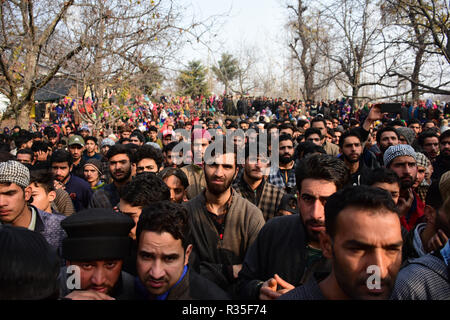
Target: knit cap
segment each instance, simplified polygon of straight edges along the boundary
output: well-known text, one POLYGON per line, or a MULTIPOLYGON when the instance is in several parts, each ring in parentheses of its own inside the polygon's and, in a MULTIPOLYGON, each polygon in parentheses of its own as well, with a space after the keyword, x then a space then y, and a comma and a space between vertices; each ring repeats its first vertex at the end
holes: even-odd
POLYGON ((398 144, 400 145, 391 146, 385 151, 383 159, 385 168, 386 167, 388 167, 391 162, 396 158, 402 156, 409 156, 415 159, 416 159, 416 153, 413 148, 409 145, 403 144, 398 144))
POLYGON ((102 165, 100 160, 94 158, 87 160, 83 167, 89 165, 93 167, 98 171, 101 176, 102 174, 102 165))
POLYGON ((20 162, 12 160, 0 163, 0 183, 14 183, 23 188, 25 188, 29 185, 30 181, 30 173, 28 168, 20 162))
POLYGON ((402 136, 406 139, 408 144, 411 145, 413 142, 415 137, 415 133, 413 129, 406 127, 400 127, 396 129, 397 133, 402 136))

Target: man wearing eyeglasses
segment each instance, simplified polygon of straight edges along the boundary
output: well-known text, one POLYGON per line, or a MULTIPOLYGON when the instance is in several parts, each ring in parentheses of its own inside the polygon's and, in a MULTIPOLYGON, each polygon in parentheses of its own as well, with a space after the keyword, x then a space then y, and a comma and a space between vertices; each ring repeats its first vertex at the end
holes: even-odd
POLYGON ((238 176, 233 183, 233 188, 246 199, 254 204, 261 210, 266 221, 278 214, 278 208, 285 193, 283 189, 276 186, 268 182, 267 179, 268 171, 270 167, 270 159, 266 152, 262 152, 264 149, 262 145, 257 145, 257 149, 255 154, 252 154, 252 150, 248 142, 245 146, 245 162, 243 170, 243 174, 238 176))
POLYGON ((265 300, 273 300, 297 286, 304 283, 313 277, 318 281, 327 276, 331 270, 331 266, 323 256, 320 247, 319 234, 325 231, 325 215, 324 208, 327 198, 350 182, 350 172, 343 161, 331 155, 318 154, 306 157, 297 165, 295 173, 297 184, 297 205, 300 214, 277 217, 270 219, 260 231, 255 241, 247 251, 239 277, 239 293, 241 298, 265 300))

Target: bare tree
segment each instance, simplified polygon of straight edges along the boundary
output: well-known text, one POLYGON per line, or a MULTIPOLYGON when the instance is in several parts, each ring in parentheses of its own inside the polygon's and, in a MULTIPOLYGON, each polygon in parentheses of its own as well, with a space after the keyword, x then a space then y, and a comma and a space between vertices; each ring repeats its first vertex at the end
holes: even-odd
POLYGON ((12 115, 16 117, 17 124, 23 127, 28 125, 30 110, 34 103, 34 96, 36 91, 48 83, 68 61, 82 50, 85 46, 84 37, 86 30, 80 32, 79 37, 65 44, 64 48, 55 49, 49 46, 54 35, 65 28, 64 18, 70 7, 74 5, 74 0, 64 1, 42 1, 23 0, 19 1, 1 1, 0 6, 1 27, 0 32, 0 67, 2 82, 0 91, 6 95, 11 102, 4 115, 12 115), (46 60, 45 67, 41 64, 46 60), (53 59, 46 59, 50 55, 53 59))
POLYGON ((288 4, 287 7, 289 14, 288 30, 292 32, 293 36, 288 45, 293 57, 300 67, 301 72, 303 76, 303 87, 299 88, 305 100, 314 100, 317 92, 323 87, 328 85, 333 78, 330 74, 324 75, 319 80, 319 75, 318 67, 324 55, 322 50, 326 48, 329 40, 327 34, 327 24, 323 20, 322 12, 312 6, 313 1, 301 0, 297 0, 292 4, 288 4))

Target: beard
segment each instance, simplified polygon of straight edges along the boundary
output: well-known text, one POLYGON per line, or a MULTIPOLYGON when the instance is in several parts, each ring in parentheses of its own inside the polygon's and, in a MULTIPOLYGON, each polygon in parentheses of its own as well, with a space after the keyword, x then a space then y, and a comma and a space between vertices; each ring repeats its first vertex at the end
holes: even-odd
POLYGON ((401 178, 401 182, 400 185, 403 190, 411 188, 414 184, 416 180, 416 178, 415 178, 410 175, 406 176, 404 176, 401 178))
POLYGON ((122 169, 114 171, 115 172, 111 171, 111 175, 114 181, 118 182, 120 183, 125 181, 128 180, 131 175, 131 166, 126 170, 122 169))
POLYGON ((284 155, 279 157, 279 159, 280 163, 285 164, 287 164, 291 162, 294 158, 293 154, 292 156, 288 154, 284 154, 284 155))
POLYGON ((219 184, 213 183, 211 182, 212 178, 210 177, 205 176, 207 185, 208 191, 215 195, 219 195, 222 194, 227 191, 230 187, 233 181, 234 176, 230 178, 224 178, 223 180, 219 180, 223 183, 219 184))
POLYGON ((310 219, 306 221, 305 220, 304 224, 308 234, 309 239, 315 242, 319 242, 320 240, 319 236, 320 232, 317 232, 310 229, 309 227, 325 227, 325 222, 321 220, 311 219, 310 219))
MULTIPOLYGON (((333 271, 338 285, 347 296, 354 300, 369 300, 378 299, 385 300, 389 298, 395 283, 395 279, 388 274, 385 278, 380 279, 380 286, 383 291, 378 293, 372 292, 368 289, 368 281, 371 274, 366 273, 359 275, 354 279, 354 274, 349 272, 344 263, 341 263, 339 258, 335 255, 335 249, 332 250, 333 258, 333 271)), ((401 266, 398 263, 398 268, 401 266)))
POLYGON ((361 154, 360 154, 355 158, 356 157, 351 157, 347 156, 344 152, 343 155, 343 156, 346 161, 350 163, 355 163, 359 162, 360 158, 361 158, 361 154))

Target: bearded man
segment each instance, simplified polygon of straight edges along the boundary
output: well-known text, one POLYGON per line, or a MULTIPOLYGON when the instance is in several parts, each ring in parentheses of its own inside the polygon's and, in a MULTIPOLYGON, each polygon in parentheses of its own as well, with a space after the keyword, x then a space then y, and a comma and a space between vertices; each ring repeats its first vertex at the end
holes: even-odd
POLYGON ((278 187, 284 189, 288 193, 295 192, 296 181, 295 178, 295 164, 294 155, 295 151, 293 138, 289 135, 284 134, 279 137, 279 165, 275 166, 273 165, 270 169, 269 177, 268 182, 278 187))
POLYGON ((192 222, 192 238, 193 250, 190 264, 194 270, 215 283, 229 293, 231 297, 236 297, 237 290, 236 286, 238 274, 242 267, 242 263, 248 248, 256 238, 265 221, 261 210, 234 190, 231 185, 237 173, 237 159, 235 149, 232 141, 227 145, 225 138, 220 142, 215 142, 215 147, 211 153, 211 157, 205 158, 204 173, 207 187, 198 196, 187 202, 186 206, 192 222))

